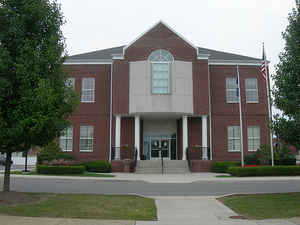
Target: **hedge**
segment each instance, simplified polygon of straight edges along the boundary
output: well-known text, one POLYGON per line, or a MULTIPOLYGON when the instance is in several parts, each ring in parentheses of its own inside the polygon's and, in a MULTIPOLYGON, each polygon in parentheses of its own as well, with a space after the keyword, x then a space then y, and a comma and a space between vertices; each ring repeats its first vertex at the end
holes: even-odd
POLYGON ((258 167, 244 167, 246 168, 238 167, 230 167, 227 171, 230 175, 239 177, 254 176, 295 176, 300 175, 300 166, 273 166, 275 167, 269 166, 260 166, 258 167))
POLYGON ((230 167, 239 166, 242 164, 240 162, 232 161, 226 161, 224 162, 213 162, 212 164, 211 171, 217 173, 226 173, 228 168, 230 167))
POLYGON ((106 161, 92 161, 84 163, 84 167, 85 166, 87 171, 92 172, 105 173, 109 173, 113 170, 112 169, 111 163, 110 163, 106 161))
POLYGON ((41 174, 83 174, 85 171, 85 167, 83 166, 53 166, 41 165, 37 165, 37 172, 41 174))

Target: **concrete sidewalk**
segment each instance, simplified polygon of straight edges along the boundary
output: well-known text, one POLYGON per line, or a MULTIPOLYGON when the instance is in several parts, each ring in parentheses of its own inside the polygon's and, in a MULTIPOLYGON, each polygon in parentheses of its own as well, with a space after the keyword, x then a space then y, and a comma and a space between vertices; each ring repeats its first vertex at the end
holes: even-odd
POLYGON ((156 199, 156 203, 158 211, 158 221, 137 221, 135 225, 204 225, 291 225, 300 224, 300 218, 287 219, 257 220, 234 219, 228 218, 231 216, 237 216, 237 214, 230 209, 225 206, 213 197, 153 197, 156 199))
POLYGON ((67 176, 54 176, 32 175, 12 175, 12 177, 32 178, 41 179, 68 179, 77 180, 75 179, 84 180, 93 180, 116 181, 141 181, 151 183, 190 183, 204 181, 218 181, 222 182, 243 181, 279 181, 296 180, 300 180, 300 176, 280 177, 224 177, 226 178, 220 177, 215 177, 218 175, 225 175, 227 174, 205 173, 198 173, 176 174, 146 174, 124 173, 110 173, 116 177, 89 177, 67 176))
POLYGON ((130 221, 108 220, 104 220, 84 219, 73 219, 53 218, 31 217, 22 217, 10 216, 0 215, 0 224, 3 225, 135 225, 135 221, 130 221))

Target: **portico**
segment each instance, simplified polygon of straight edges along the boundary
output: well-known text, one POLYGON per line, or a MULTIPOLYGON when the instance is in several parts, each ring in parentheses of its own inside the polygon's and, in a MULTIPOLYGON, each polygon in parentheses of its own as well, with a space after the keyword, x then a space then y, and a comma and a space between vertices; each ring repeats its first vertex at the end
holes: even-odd
POLYGON ((207 154, 208 142, 208 115, 195 116, 164 114, 158 115, 147 115, 136 115, 133 117, 117 115, 115 118, 115 143, 116 150, 115 157, 116 161, 120 159, 120 150, 121 146, 132 146, 138 151, 137 158, 139 160, 155 160, 159 159, 163 156, 165 160, 186 160, 186 151, 188 147, 197 147, 202 150, 202 160, 208 160, 207 154), (130 118, 133 134, 122 134, 121 123, 125 118, 130 118), (131 137, 133 143, 121 143, 121 135, 126 135, 131 137))

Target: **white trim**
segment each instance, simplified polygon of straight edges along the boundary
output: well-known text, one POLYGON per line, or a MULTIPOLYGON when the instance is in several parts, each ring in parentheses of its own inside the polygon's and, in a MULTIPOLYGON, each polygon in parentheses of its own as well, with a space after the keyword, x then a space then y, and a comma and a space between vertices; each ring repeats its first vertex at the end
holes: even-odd
POLYGON ((63 63, 63 65, 110 65, 113 63, 111 62, 67 62, 63 63))
POLYGON ((111 68, 110 81, 110 116, 109 114, 110 120, 109 118, 110 126, 109 143, 109 161, 113 160, 112 159, 112 105, 113 95, 112 97, 113 90, 112 92, 113 84, 113 80, 112 82, 113 76, 113 64, 111 64, 111 68))
POLYGON ((121 138, 121 117, 120 115, 116 115, 115 132, 115 160, 119 160, 120 158, 120 148, 121 146, 120 147, 121 142, 120 144, 121 138))
POLYGON ((124 55, 122 54, 111 54, 113 60, 124 60, 124 55))
POLYGON ((198 55, 198 48, 196 46, 186 39, 181 35, 171 28, 171 27, 161 20, 159 21, 153 25, 147 30, 140 35, 126 46, 123 49, 123 55, 125 55, 125 51, 138 40, 159 24, 161 23, 162 24, 168 28, 168 29, 174 33, 184 41, 187 43, 196 50, 196 54, 198 55))
POLYGON ((135 147, 137 150, 137 160, 140 160, 140 118, 139 116, 135 116, 135 147))
POLYGON ((261 62, 255 62, 239 61, 223 60, 209 60, 208 64, 211 65, 221 65, 236 66, 237 64, 241 66, 261 66, 261 62))
POLYGON ((187 116, 183 116, 182 119, 182 139, 183 149, 182 154, 183 152, 182 156, 182 160, 186 160, 186 150, 188 146, 188 120, 187 116))
POLYGON ((207 141, 208 137, 207 132, 207 115, 202 115, 202 122, 201 120, 202 126, 202 148, 203 146, 202 155, 202 159, 204 160, 208 160, 207 153, 207 146, 208 148, 207 141))
POLYGON ((208 60, 210 55, 211 54, 198 54, 198 55, 197 59, 202 60, 200 59, 204 60, 208 60))

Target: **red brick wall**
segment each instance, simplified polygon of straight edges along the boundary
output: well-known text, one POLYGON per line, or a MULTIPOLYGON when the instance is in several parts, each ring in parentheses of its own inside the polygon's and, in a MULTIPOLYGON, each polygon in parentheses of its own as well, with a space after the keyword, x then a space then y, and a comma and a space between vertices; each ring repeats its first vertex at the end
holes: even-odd
POLYGON ((81 93, 81 85, 83 77, 95 77, 95 103, 80 103, 76 110, 70 118, 73 126, 73 153, 79 160, 107 160, 109 157, 109 120, 110 88, 110 65, 74 65, 70 66, 65 66, 65 70, 69 77, 75 77, 75 88, 80 97, 81 93), (80 126, 87 125, 94 126, 94 139, 93 152, 79 152, 80 136, 80 126))
POLYGON ((182 159, 182 155, 183 149, 182 151, 183 146, 182 137, 182 119, 178 119, 177 122, 177 159, 180 160, 182 159))
POLYGON ((214 161, 206 160, 191 160, 190 163, 190 168, 191 172, 210 172, 211 170, 211 166, 213 162, 214 161))
POLYGON ((194 103, 194 114, 199 115, 208 115, 209 113, 209 93, 208 70, 209 72, 208 65, 208 60, 197 60, 193 62, 193 83, 194 103))
POLYGON ((122 60, 115 60, 113 63, 113 113, 114 115, 119 114, 127 115, 129 112, 129 65, 128 61, 122 60))
MULTIPOLYGON (((238 103, 226 103, 226 77, 236 77, 236 66, 210 66, 212 109, 212 132, 213 154, 213 159, 218 161, 227 160, 240 160, 240 152, 228 152, 227 127, 236 125, 239 126, 239 107, 238 103)), ((248 147, 247 140, 247 126, 259 126, 261 135, 261 144, 269 144, 269 132, 267 127, 268 123, 267 102, 266 92, 263 79, 261 78, 260 71, 260 67, 256 66, 240 66, 240 78, 242 102, 243 122, 243 127, 244 153, 246 156, 248 147), (245 87, 245 78, 254 77, 258 79, 259 104, 246 104, 245 87)))
POLYGON ((127 146, 131 149, 135 148, 134 147, 134 138, 135 129, 134 118, 130 117, 122 117, 121 120, 121 146, 125 145, 129 145, 127 146))
POLYGON ((144 35, 132 44, 125 52, 125 59, 129 61, 147 60, 147 59, 151 52, 157 49, 165 49, 171 52, 176 60, 190 61, 194 61, 197 54, 196 49, 182 39, 172 31, 162 24, 160 23, 144 35))
POLYGON ((188 145, 189 147, 193 147, 196 145, 202 146, 202 119, 198 117, 190 117, 192 118, 188 118, 188 145))

